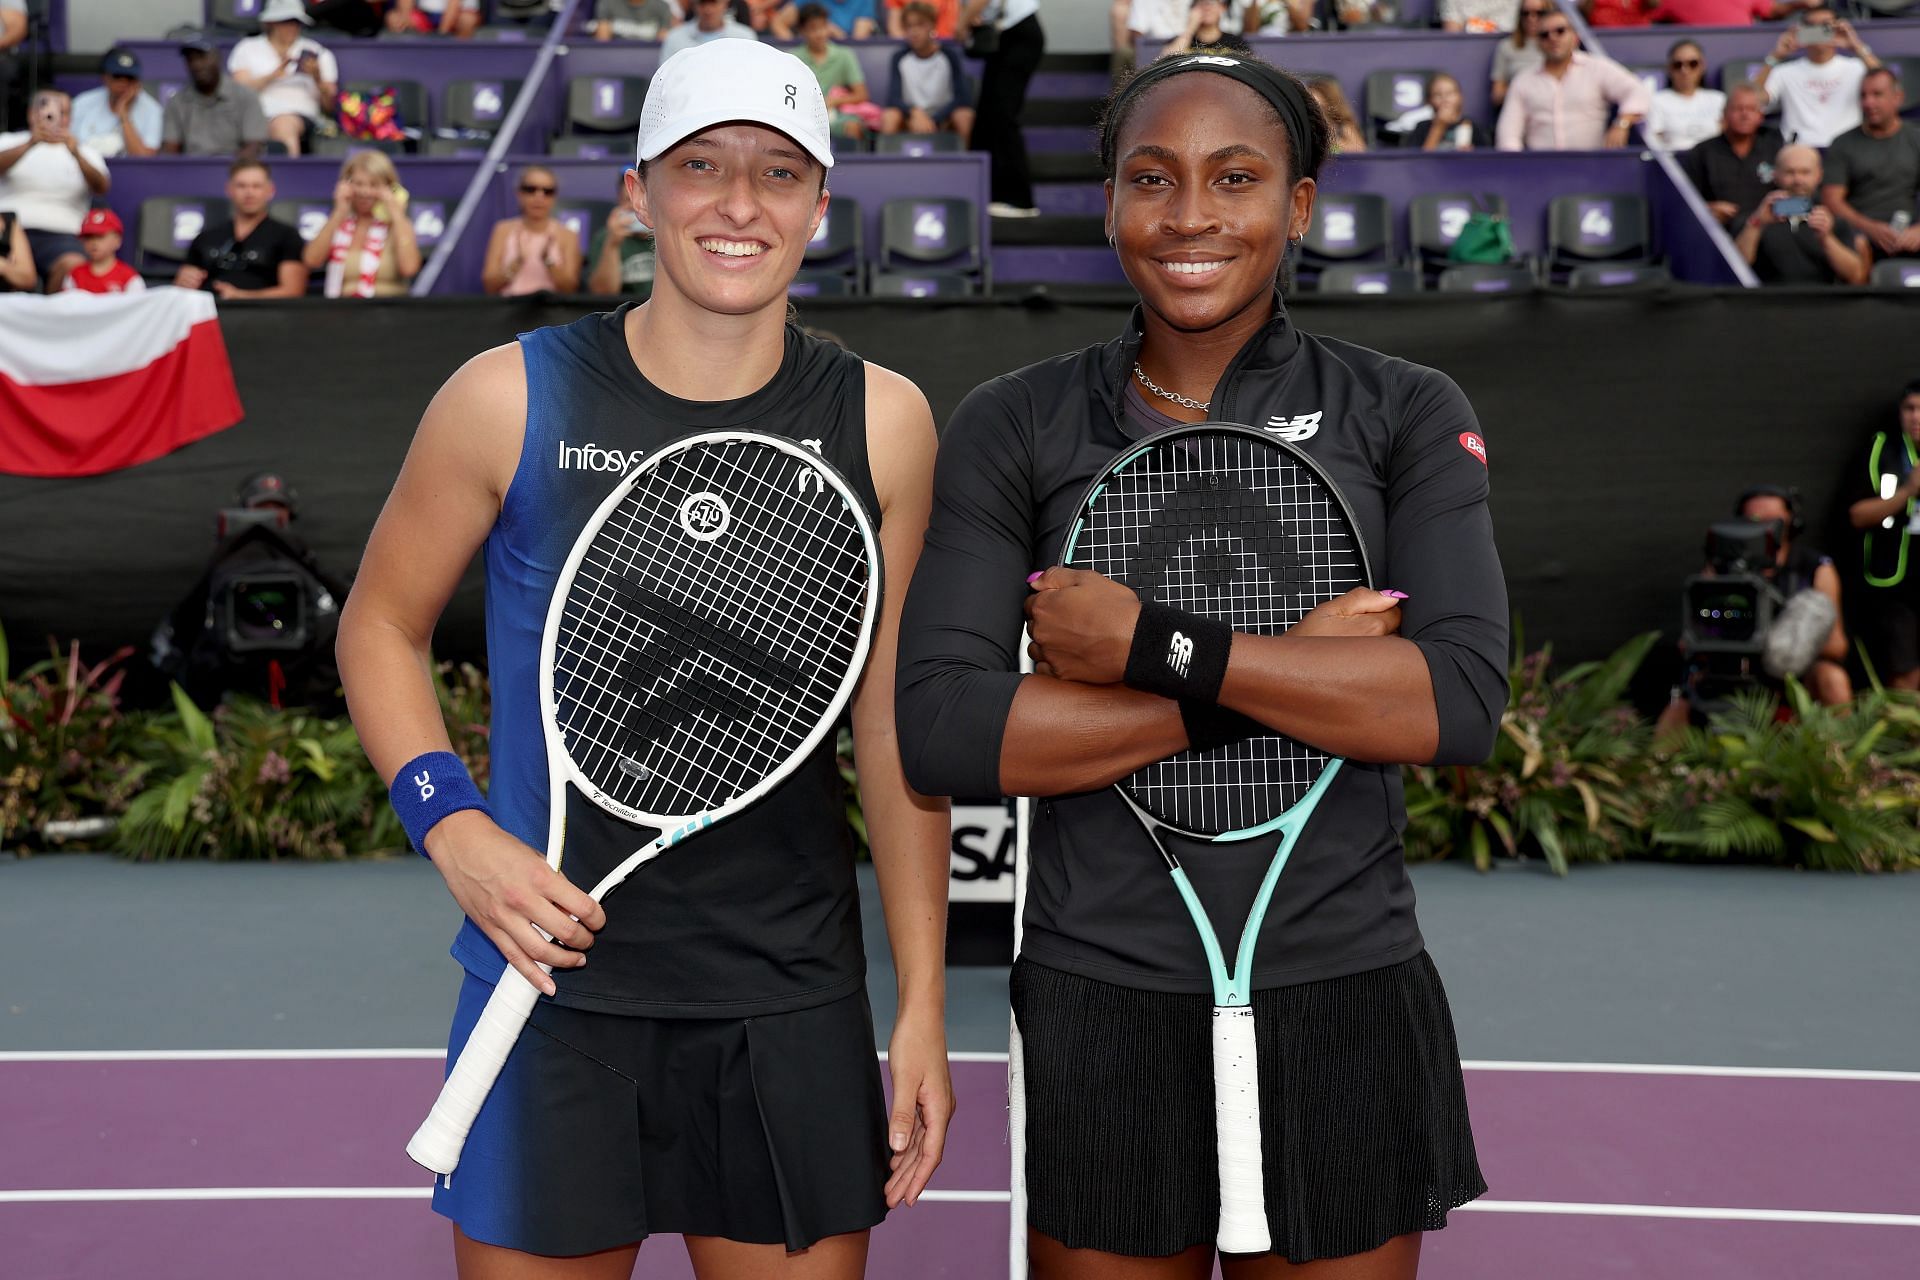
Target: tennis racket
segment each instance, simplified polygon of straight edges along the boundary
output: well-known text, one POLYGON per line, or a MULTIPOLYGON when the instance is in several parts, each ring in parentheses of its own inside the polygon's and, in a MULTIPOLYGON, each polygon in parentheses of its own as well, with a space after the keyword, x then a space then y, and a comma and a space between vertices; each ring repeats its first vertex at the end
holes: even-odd
MULTIPOLYGON (((882 569, 874 528, 861 502, 833 466, 792 440, 746 432, 716 430, 679 439, 639 462, 586 523, 559 576, 541 643, 540 691, 550 790, 548 863, 562 867, 569 786, 607 813, 661 833, 601 876, 590 894, 597 901, 664 850, 755 803, 809 757, 844 709, 865 663, 879 609, 882 569)), ((430 1113, 406 1149, 414 1161, 442 1175, 455 1169, 467 1134, 538 999, 539 991, 511 966, 503 974, 430 1113)))
MULTIPOLYGON (((1210 422, 1165 429, 1124 452, 1091 486, 1066 541, 1063 564, 1103 574, 1162 604, 1224 622, 1236 631, 1264 635, 1282 634, 1315 606, 1371 581, 1364 547, 1350 508, 1321 468, 1301 451, 1249 427, 1210 422)), ((1213 989, 1212 1037, 1221 1212, 1217 1243, 1222 1252, 1255 1253, 1272 1248, 1264 1198, 1255 1025, 1251 1004, 1254 952, 1264 917, 1292 850, 1342 762, 1304 743, 1271 733, 1204 751, 1189 750, 1147 766, 1114 787, 1159 850, 1203 944, 1213 989), (1278 834, 1279 843, 1243 925, 1231 972, 1211 920, 1161 833, 1169 831, 1222 844, 1278 834)))

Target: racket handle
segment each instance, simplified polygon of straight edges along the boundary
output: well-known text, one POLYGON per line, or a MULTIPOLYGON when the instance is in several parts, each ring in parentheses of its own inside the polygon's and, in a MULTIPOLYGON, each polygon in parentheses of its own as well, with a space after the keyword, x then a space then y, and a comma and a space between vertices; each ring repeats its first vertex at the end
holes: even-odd
POLYGON ((1221 1210, 1217 1246, 1224 1253, 1260 1253, 1271 1249, 1271 1236, 1266 1215, 1258 1091, 1257 1050, 1253 1009, 1245 1006, 1214 1006, 1212 1040, 1221 1210))
POLYGON ((469 1131, 541 994, 515 968, 507 967, 460 1054, 427 1118, 407 1145, 406 1153, 417 1163, 440 1175, 451 1174, 457 1165, 469 1131))

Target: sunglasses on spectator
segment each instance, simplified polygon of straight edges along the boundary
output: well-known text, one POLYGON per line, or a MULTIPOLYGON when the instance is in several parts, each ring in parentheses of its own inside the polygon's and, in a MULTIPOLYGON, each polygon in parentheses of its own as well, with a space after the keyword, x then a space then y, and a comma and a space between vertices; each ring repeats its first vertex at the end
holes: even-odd
POLYGON ((521 183, 518 189, 523 194, 552 196, 557 194, 557 185, 542 185, 527 183, 521 183))
POLYGON ((1669 62, 1670 69, 1698 69, 1704 64, 1702 59, 1695 58, 1693 59, 1675 59, 1669 62))
POLYGON ((1571 27, 1564 25, 1550 28, 1542 27, 1539 33, 1541 37, 1557 37, 1571 34, 1571 27))

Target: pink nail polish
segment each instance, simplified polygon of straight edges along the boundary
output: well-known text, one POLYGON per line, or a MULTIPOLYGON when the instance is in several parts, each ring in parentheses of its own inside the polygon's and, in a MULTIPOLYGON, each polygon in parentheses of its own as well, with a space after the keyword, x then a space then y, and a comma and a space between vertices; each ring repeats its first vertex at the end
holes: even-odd
POLYGON ((1386 589, 1380 593, 1387 597, 1400 600, 1404 600, 1410 598, 1408 594, 1394 589, 1386 589))
POLYGON ((1027 576, 1026 580, 1030 585, 1035 582, 1044 574, 1044 570, 1037 571, 1027 576))

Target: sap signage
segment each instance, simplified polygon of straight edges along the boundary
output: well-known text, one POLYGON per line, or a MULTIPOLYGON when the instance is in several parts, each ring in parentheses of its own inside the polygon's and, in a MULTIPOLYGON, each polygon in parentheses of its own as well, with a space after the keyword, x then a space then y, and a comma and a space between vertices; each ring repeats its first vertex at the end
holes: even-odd
POLYGON ((954 902, 1012 902, 1016 840, 1015 807, 1013 800, 984 804, 955 801, 951 809, 950 900, 954 902))

